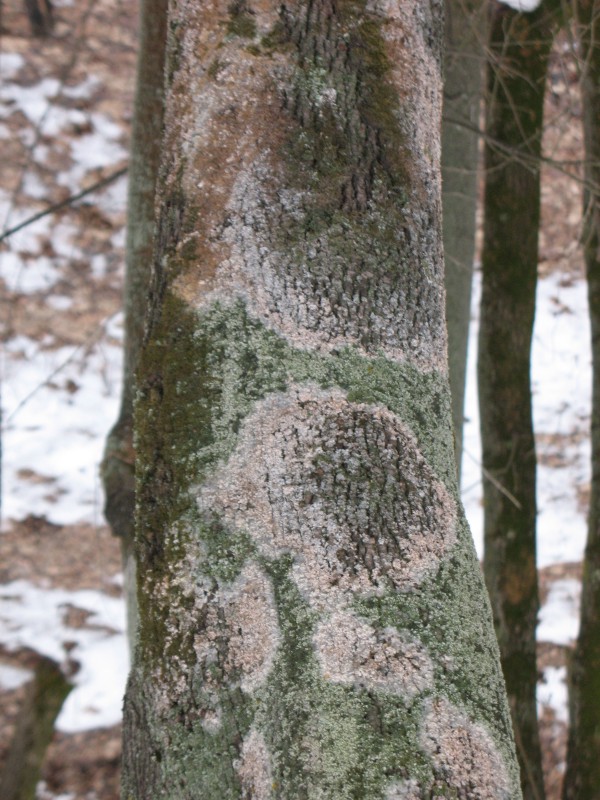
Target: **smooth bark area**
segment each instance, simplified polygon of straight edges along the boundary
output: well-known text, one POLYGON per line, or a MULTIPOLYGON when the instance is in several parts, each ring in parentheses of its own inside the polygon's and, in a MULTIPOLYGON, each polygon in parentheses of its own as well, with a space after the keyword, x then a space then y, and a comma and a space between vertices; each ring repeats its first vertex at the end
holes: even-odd
POLYGON ((452 412, 456 446, 456 460, 459 477, 461 468, 467 355, 476 225, 478 148, 484 48, 487 38, 486 24, 488 5, 487 0, 447 0, 445 10, 445 52, 442 139, 443 236, 444 246, 446 298, 446 316, 448 331, 449 376, 452 399, 452 412))
POLYGON ((564 800, 599 800, 600 795, 600 490, 600 187, 600 4, 595 0, 579 0, 576 20, 582 67, 582 96, 585 151, 584 232, 584 251, 588 282, 589 309, 592 336, 593 384, 592 411, 592 479, 587 543, 584 560, 580 630, 570 669, 570 728, 564 789, 564 800))
POLYGON ((139 638, 125 700, 123 798, 183 800, 350 800, 455 798, 459 800, 518 800, 522 795, 489 605, 458 496, 447 372, 441 227, 440 155, 442 3, 437 0, 257 2, 171 0, 168 27, 166 128, 158 194, 160 199, 147 337, 139 360, 136 447, 139 638))
POLYGON ((43 761, 54 732, 54 723, 66 698, 72 687, 62 673, 58 664, 49 658, 40 657, 32 680, 28 687, 11 744, 0 778, 0 797, 4 800, 35 800, 37 785, 40 779, 43 761))
POLYGON ((123 386, 119 416, 107 439, 102 469, 102 474, 106 497, 105 514, 114 535, 121 537, 128 611, 128 630, 132 646, 137 625, 135 567, 133 552, 135 493, 133 430, 133 401, 135 393, 135 374, 142 340, 149 290, 153 243, 155 194, 163 127, 164 93, 164 66, 166 42, 166 16, 168 0, 140 0, 140 34, 129 173, 128 212, 124 306, 125 317, 123 386))
POLYGON ((478 375, 484 476, 485 542, 484 570, 501 652, 520 765, 525 800, 541 800, 544 790, 536 708, 537 665, 535 636, 539 604, 536 562, 536 458, 531 410, 530 353, 535 307, 540 207, 539 159, 541 154, 544 89, 548 57, 557 15, 554 3, 546 1, 533 13, 521 13, 495 1, 492 11, 486 123, 484 225, 481 314, 478 362, 478 375))

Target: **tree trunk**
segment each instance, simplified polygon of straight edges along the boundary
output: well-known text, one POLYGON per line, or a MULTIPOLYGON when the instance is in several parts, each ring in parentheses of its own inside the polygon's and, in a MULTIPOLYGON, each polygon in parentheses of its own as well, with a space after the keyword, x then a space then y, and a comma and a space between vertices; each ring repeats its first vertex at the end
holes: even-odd
POLYGON ((587 543, 584 561, 580 631, 570 669, 570 713, 571 719, 564 790, 564 800, 600 800, 600 497, 600 187, 600 3, 596 0, 580 0, 577 5, 578 15, 576 20, 581 51, 583 120, 585 145, 584 238, 584 251, 588 282, 589 307, 592 337, 593 381, 592 414, 592 479, 587 543))
POLYGON ((34 676, 27 688, 25 699, 18 718, 16 728, 0 778, 0 797, 4 800, 35 800, 37 783, 40 779, 43 762, 54 732, 54 723, 72 686, 64 676, 58 664, 49 658, 40 656, 36 666, 34 676))
POLYGON ((442 184, 446 303, 446 315, 448 330, 449 375, 452 400, 452 413, 456 446, 456 462, 460 480, 462 450, 466 370, 476 226, 478 150, 481 97, 481 81, 486 35, 487 2, 479 0, 446 0, 443 124, 442 129, 442 184))
POLYGON ((140 359, 136 413, 139 639, 125 702, 123 799, 341 800, 445 797, 515 800, 521 796, 492 620, 457 491, 445 341, 439 150, 442 5, 438 0, 269 2, 172 0, 170 5, 165 136, 148 332, 140 359))
POLYGON ((105 514, 115 536, 121 537, 128 613, 128 628, 130 644, 134 643, 137 623, 135 567, 133 552, 135 496, 133 431, 133 400, 135 392, 135 374, 143 335, 144 321, 148 299, 153 242, 155 194, 163 127, 164 85, 164 62, 166 43, 166 17, 168 0, 141 0, 140 15, 140 37, 129 174, 128 216, 126 252, 126 275, 124 295, 125 327, 123 385, 119 418, 108 435, 102 468, 102 474, 106 497, 105 514))
POLYGON ((536 560, 536 459, 531 409, 530 354, 537 277, 540 200, 539 164, 543 123, 543 104, 547 62, 557 15, 555 4, 546 0, 534 13, 521 13, 495 1, 492 10, 486 125, 483 269, 478 374, 484 475, 485 545, 484 570, 492 605, 516 739, 525 800, 541 800, 544 790, 536 708, 536 628, 539 605, 536 560))

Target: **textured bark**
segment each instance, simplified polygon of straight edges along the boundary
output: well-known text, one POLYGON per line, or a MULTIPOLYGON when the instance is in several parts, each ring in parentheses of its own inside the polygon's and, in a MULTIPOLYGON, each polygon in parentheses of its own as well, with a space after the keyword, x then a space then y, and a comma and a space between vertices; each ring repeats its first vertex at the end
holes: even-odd
POLYGON ((135 392, 135 375, 142 339, 148 297, 153 246, 154 202, 163 126, 164 86, 164 65, 166 42, 167 0, 142 0, 140 10, 140 35, 129 174, 128 216, 126 252, 126 275, 124 295, 125 320, 123 385, 119 418, 108 435, 102 468, 102 475, 106 497, 105 514, 114 535, 121 537, 128 611, 128 629, 132 645, 137 624, 135 578, 135 564, 133 554, 135 495, 133 428, 133 400, 135 392))
POLYGON ((517 800, 521 795, 491 616, 458 496, 446 366, 439 150, 442 14, 441 2, 273 2, 171 0, 169 19, 166 126, 148 333, 140 359, 136 413, 139 639, 125 702, 123 798, 337 800, 452 797, 467 800, 517 800))
POLYGON ((448 353, 453 422, 456 444, 456 459, 459 478, 461 466, 468 336, 470 319, 471 291, 475 245, 477 195, 478 133, 481 99, 484 45, 487 40, 486 33, 487 3, 482 0, 446 0, 444 90, 442 137, 443 236, 445 265, 446 315, 448 330, 448 353))
POLYGON ((595 0, 579 0, 576 20, 581 51, 583 117, 585 146, 586 184, 584 195, 584 251, 588 282, 589 307, 592 337, 593 381, 592 414, 592 477, 587 546, 584 559, 580 632, 570 668, 570 715, 571 719, 564 790, 564 800, 599 800, 600 794, 600 497, 600 187, 600 3, 595 0))
POLYGON ((545 2, 533 13, 521 13, 495 2, 492 10, 486 129, 483 270, 478 372, 484 476, 485 542, 484 571, 492 605, 516 739, 524 798, 536 800, 544 796, 536 706, 537 675, 535 637, 539 603, 536 564, 536 505, 535 490, 536 460, 531 409, 530 358, 537 276, 540 203, 539 163, 543 120, 543 99, 547 64, 557 13, 553 3, 545 2))

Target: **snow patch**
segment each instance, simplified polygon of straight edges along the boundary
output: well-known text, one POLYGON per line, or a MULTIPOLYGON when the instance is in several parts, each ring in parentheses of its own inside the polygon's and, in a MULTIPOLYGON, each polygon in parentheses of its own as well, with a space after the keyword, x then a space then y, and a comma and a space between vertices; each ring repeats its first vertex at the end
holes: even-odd
POLYGON ((56 723, 57 730, 70 733, 114 725, 120 721, 122 700, 128 668, 128 651, 125 633, 126 621, 124 601, 93 590, 70 591, 40 588, 20 579, 0 587, 0 640, 9 651, 26 646, 60 663, 64 662, 68 653, 68 657, 81 665, 74 677, 75 688, 67 698, 56 723), (65 624, 65 609, 73 606, 90 612, 86 627, 74 628, 65 624))

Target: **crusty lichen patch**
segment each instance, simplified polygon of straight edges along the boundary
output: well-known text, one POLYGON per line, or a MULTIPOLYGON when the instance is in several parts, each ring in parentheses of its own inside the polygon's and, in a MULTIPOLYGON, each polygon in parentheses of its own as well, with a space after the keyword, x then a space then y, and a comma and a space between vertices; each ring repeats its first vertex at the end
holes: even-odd
POLYGON ((206 598, 206 607, 199 613, 204 622, 204 629, 196 635, 194 645, 197 661, 205 676, 205 685, 210 684, 211 666, 219 666, 218 681, 233 684, 237 682, 246 693, 253 692, 264 682, 270 671, 279 642, 278 620, 271 587, 268 577, 256 564, 249 562, 232 585, 219 588, 206 598))
POLYGON ((271 774, 270 757, 264 737, 254 726, 249 731, 242 744, 241 755, 237 765, 237 772, 241 785, 241 800, 269 800, 273 795, 272 791, 273 781, 271 774))
POLYGON ((423 795, 417 781, 413 779, 391 783, 385 790, 384 800, 423 800, 423 795))
POLYGON ((255 564, 249 563, 229 591, 224 594, 224 614, 230 632, 226 671, 241 672, 240 685, 245 692, 255 691, 266 679, 271 669, 280 638, 277 614, 270 582, 265 573, 255 564))
POLYGON ((432 757, 436 779, 445 786, 454 791, 457 800, 507 800, 511 797, 510 778, 503 760, 491 736, 483 726, 470 720, 465 713, 441 697, 429 702, 424 721, 421 740, 423 748, 432 757))
POLYGON ((348 610, 338 610, 324 618, 317 626, 313 639, 314 645, 325 679, 373 691, 378 691, 410 697, 432 685, 433 669, 430 659, 424 649, 419 643, 400 633, 394 628, 376 629, 348 610))
POLYGON ((350 402, 340 390, 325 391, 315 386, 293 387, 286 393, 274 394, 257 404, 254 412, 246 419, 236 447, 225 468, 200 490, 199 503, 201 510, 218 509, 229 526, 249 534, 265 557, 275 558, 287 552, 294 555, 294 579, 314 608, 336 608, 342 597, 354 594, 379 594, 387 588, 409 591, 431 572, 456 541, 456 510, 454 500, 430 469, 407 428, 389 410, 350 402))

